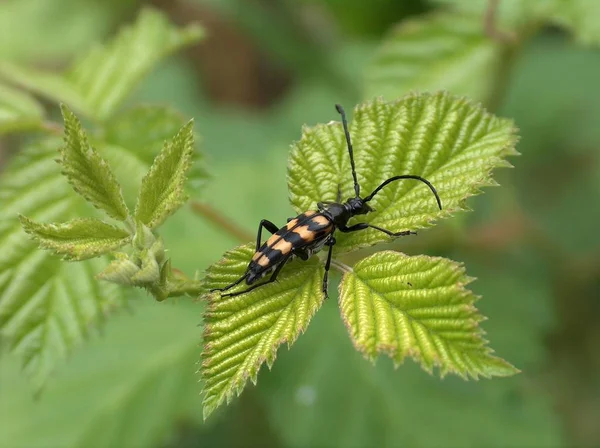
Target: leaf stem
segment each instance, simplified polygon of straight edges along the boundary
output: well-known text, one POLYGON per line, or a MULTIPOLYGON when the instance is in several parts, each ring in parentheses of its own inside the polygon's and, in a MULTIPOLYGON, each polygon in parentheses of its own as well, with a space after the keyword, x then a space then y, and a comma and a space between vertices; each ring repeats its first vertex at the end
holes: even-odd
POLYGON ((182 284, 177 284, 169 285, 168 292, 168 297, 176 297, 185 295, 193 297, 196 297, 205 292, 205 288, 202 286, 202 282, 199 280, 190 280, 182 284))
POLYGON ((331 265, 339 271, 343 273, 352 273, 353 269, 349 266, 335 259, 331 259, 331 265))
POLYGON ((218 228, 236 239, 242 243, 246 243, 255 239, 255 236, 239 226, 223 215, 217 210, 205 203, 198 201, 191 201, 191 207, 194 212, 206 219, 218 228))
POLYGON ((61 124, 51 121, 43 121, 40 125, 42 130, 52 134, 55 135, 62 135, 63 133, 63 127, 61 124))
POLYGON ((492 39, 504 44, 511 44, 515 42, 516 38, 514 34, 498 29, 498 21, 497 19, 500 0, 488 0, 488 4, 484 19, 484 28, 486 35, 492 39))

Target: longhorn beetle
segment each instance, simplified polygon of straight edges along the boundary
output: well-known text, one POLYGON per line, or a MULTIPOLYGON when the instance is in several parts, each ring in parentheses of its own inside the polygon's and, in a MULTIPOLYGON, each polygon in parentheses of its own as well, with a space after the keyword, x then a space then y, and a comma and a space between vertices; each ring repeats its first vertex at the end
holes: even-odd
POLYGON ((259 225, 256 244, 256 250, 243 276, 233 283, 223 288, 210 291, 226 291, 244 281, 251 287, 242 291, 222 295, 226 296, 234 296, 248 292, 258 287, 274 282, 284 265, 296 257, 306 260, 325 246, 329 246, 322 286, 323 292, 327 295, 328 274, 330 267, 333 247, 336 242, 334 235, 335 229, 345 233, 371 228, 378 230, 392 237, 402 236, 417 233, 409 231, 394 232, 368 223, 359 223, 350 226, 346 225, 352 217, 369 213, 373 210, 368 204, 380 190, 392 182, 403 179, 413 179, 425 183, 435 196, 439 209, 442 209, 441 201, 435 188, 428 180, 416 175, 399 175, 387 179, 365 198, 360 197, 360 186, 357 179, 350 135, 344 109, 340 105, 336 105, 336 110, 341 116, 351 164, 351 168, 354 184, 355 196, 340 204, 339 192, 337 202, 324 201, 317 204, 318 211, 308 211, 294 218, 289 218, 286 226, 279 228, 269 220, 263 219, 259 225), (265 243, 260 245, 263 227, 273 234, 265 243), (269 280, 263 283, 256 284, 256 281, 273 272, 269 280))

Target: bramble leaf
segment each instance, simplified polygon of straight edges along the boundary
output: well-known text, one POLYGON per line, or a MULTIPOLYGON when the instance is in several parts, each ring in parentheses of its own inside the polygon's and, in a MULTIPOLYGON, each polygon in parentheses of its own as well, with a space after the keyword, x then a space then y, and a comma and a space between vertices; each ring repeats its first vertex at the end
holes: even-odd
POLYGON ((149 171, 142 181, 139 195, 135 211, 135 219, 154 229, 184 204, 187 198, 184 189, 187 173, 191 165, 194 151, 193 132, 193 122, 191 121, 183 127, 173 139, 165 143, 163 150, 159 153, 149 171))
MULTIPOLYGON (((187 122, 183 115, 169 107, 163 106, 144 105, 130 108, 118 114, 106 122, 103 139, 108 145, 104 151, 110 162, 118 159, 119 163, 111 164, 125 191, 131 190, 138 193, 143 176, 147 174, 148 167, 152 165, 155 157, 162 149, 166 140, 171 140, 187 122)), ((186 190, 196 194, 204 184, 208 175, 204 166, 202 154, 198 149, 200 137, 194 133, 195 150, 192 159, 192 165, 188 173, 188 179, 186 183, 186 190)), ((135 197, 132 197, 132 209, 135 205, 135 197)), ((130 203, 130 198, 126 195, 126 204, 130 203)))
POLYGON ((465 287, 472 280, 465 275, 464 268, 459 264, 443 258, 420 256, 411 257, 394 251, 383 251, 359 261, 350 273, 345 274, 340 285, 340 305, 342 316, 356 348, 368 358, 374 361, 378 354, 385 353, 399 366, 408 355, 419 362, 424 369, 431 373, 434 366, 439 368, 442 376, 452 373, 471 378, 513 375, 519 371, 505 361, 492 355, 492 350, 488 347, 479 324, 484 319, 474 306, 477 297, 465 287))
MULTIPOLYGON (((380 99, 363 103, 356 107, 350 129, 354 150, 356 169, 363 198, 386 180, 394 175, 410 174, 423 176, 435 186, 441 198, 443 210, 439 210, 433 195, 426 185, 414 180, 404 180, 391 183, 378 193, 369 204, 375 211, 354 219, 349 223, 366 222, 397 232, 428 227, 437 219, 450 216, 455 212, 466 209, 465 198, 479 193, 482 186, 496 185, 491 176, 492 168, 510 166, 504 157, 518 154, 515 149, 517 138, 516 129, 510 120, 496 117, 470 101, 443 93, 430 94, 410 94, 396 101, 387 102, 380 99)), ((341 123, 333 122, 328 124, 304 128, 301 140, 293 145, 288 168, 288 183, 291 202, 298 213, 315 208, 318 201, 334 201, 340 187, 343 200, 354 196, 349 159, 341 123)), ((390 240, 388 235, 373 229, 348 234, 336 233, 336 250, 342 252, 390 240)))
MULTIPOLYGON (((533 27, 538 27, 546 23, 551 23, 565 28, 573 34, 578 42, 588 45, 598 45, 600 41, 600 26, 598 20, 600 13, 600 3, 595 0, 512 0, 496 2, 498 6, 497 17, 497 27, 513 31, 527 30, 533 27)), ((459 14, 479 15, 483 27, 486 13, 490 4, 490 0, 434 0, 434 2, 459 14)))
POLYGON ((196 24, 180 29, 176 28, 158 11, 151 9, 143 9, 134 25, 124 28, 108 45, 97 47, 77 62, 65 74, 58 74, 39 72, 7 63, 0 64, 0 75, 24 87, 39 93, 55 101, 62 101, 89 117, 101 120, 109 118, 146 73, 152 69, 161 59, 202 37, 202 30, 196 24))
POLYGON ((600 2, 593 0, 553 0, 554 3, 551 15, 551 20, 555 23, 566 28, 571 31, 577 40, 583 44, 592 45, 596 45, 600 44, 600 25, 599 21, 600 13, 600 2))
POLYGON ((426 15, 403 21, 391 31, 380 47, 372 63, 366 70, 365 97, 370 98, 380 95, 389 100, 394 100, 414 90, 430 91, 435 90, 447 90, 455 94, 465 95, 483 101, 488 99, 495 74, 498 71, 501 57, 501 45, 488 37, 484 33, 481 16, 477 14, 459 14, 447 12, 426 15))
MULTIPOLYGON (((398 448, 401 440, 404 447, 439 447, 496 446, 500 439, 503 446, 520 447, 532 445, 559 447, 563 445, 559 418, 553 410, 548 396, 526 385, 536 381, 544 360, 531 360, 531 346, 538 352, 545 353, 541 329, 536 327, 536 320, 544 306, 544 285, 541 290, 532 290, 534 301, 523 300, 523 290, 512 288, 513 295, 485 294, 486 306, 492 305, 501 315, 486 323, 496 344, 500 343, 510 357, 521 358, 525 364, 523 374, 496 381, 464 381, 456 377, 446 377, 443 382, 433 376, 424 374, 414 363, 407 363, 400 369, 394 369, 388 359, 379 359, 375 366, 367 362, 353 348, 339 319, 339 311, 333 306, 323 306, 310 324, 310 329, 297 341, 292 351, 280 353, 274 372, 263 377, 256 393, 265 407, 273 431, 284 446, 342 448, 357 447, 398 448), (504 318, 509 315, 513 318, 508 332, 504 318), (469 422, 469 430, 460 430, 465 420, 469 422), (515 396, 522 398, 517 403, 510 398, 515 396), (541 302, 535 300, 539 295, 541 302)), ((489 291, 507 283, 501 279, 495 284, 487 285, 487 280, 476 285, 489 291)))
POLYGON ((97 257, 115 250, 130 242, 131 236, 127 231, 93 218, 75 219, 62 224, 41 224, 33 221, 21 215, 20 220, 24 230, 32 236, 44 249, 48 249, 68 260, 82 260, 97 257))
MULTIPOLYGON (((495 26, 501 30, 511 32, 517 31, 537 23, 543 23, 544 19, 547 18, 556 0, 538 0, 533 2, 528 0, 497 1, 496 22, 495 26)), ((480 17, 481 27, 485 27, 485 17, 488 12, 491 2, 488 0, 432 0, 432 3, 437 4, 443 8, 461 14, 468 14, 480 17)))
POLYGON ((72 192, 66 180, 60 173, 54 160, 60 143, 58 139, 50 139, 33 146, 26 146, 13 158, 0 178, 0 202, 2 206, 0 217, 0 337, 6 341, 9 348, 21 358, 27 375, 37 388, 41 387, 56 365, 96 327, 102 323, 106 314, 125 303, 120 291, 111 285, 99 285, 92 275, 101 270, 104 262, 98 259, 79 263, 66 263, 49 253, 38 249, 37 244, 22 230, 17 214, 24 214, 38 221, 65 221, 79 214, 77 210, 85 207, 85 202, 72 192))
POLYGON ((0 83, 0 134, 4 133, 34 129, 39 127, 43 119, 44 111, 41 105, 27 93, 11 88, 0 83))
POLYGON ((131 286, 133 285, 132 277, 140 271, 140 267, 136 265, 133 261, 131 261, 128 255, 124 253, 114 253, 115 258, 103 271, 96 275, 97 279, 106 281, 122 285, 131 286))
MULTIPOLYGON (((251 292, 231 297, 222 297, 218 292, 207 295, 208 303, 204 316, 204 346, 201 372, 204 383, 204 415, 206 419, 223 401, 230 402, 234 395, 241 393, 248 379, 255 383, 260 366, 265 362, 270 368, 275 360, 277 348, 286 341, 289 348, 304 329, 325 298, 321 289, 324 270, 322 265, 314 258, 306 262, 297 262, 284 267, 275 283, 259 287, 251 292)), ((249 243, 227 252, 221 261, 211 266, 207 271, 205 282, 206 289, 222 288, 242 277, 255 248, 249 243)), ((249 287, 243 283, 228 292, 244 290, 249 287)))
POLYGON ((129 212, 123 198, 120 186, 108 164, 89 143, 78 119, 64 104, 62 109, 65 125, 65 143, 61 150, 61 163, 63 170, 74 190, 81 195, 95 207, 105 211, 111 217, 124 222, 129 216, 129 212))
POLYGON ((3 357, 0 366, 0 437, 3 446, 35 448, 50 447, 74 448, 89 447, 154 447, 160 445, 157 441, 172 440, 174 420, 197 421, 202 419, 197 404, 201 387, 193 373, 197 361, 201 304, 182 301, 165 306, 145 299, 144 293, 136 294, 128 313, 120 313, 109 320, 101 336, 92 338, 83 350, 77 350, 66 365, 59 369, 39 400, 30 399, 31 391, 13 357, 3 357))

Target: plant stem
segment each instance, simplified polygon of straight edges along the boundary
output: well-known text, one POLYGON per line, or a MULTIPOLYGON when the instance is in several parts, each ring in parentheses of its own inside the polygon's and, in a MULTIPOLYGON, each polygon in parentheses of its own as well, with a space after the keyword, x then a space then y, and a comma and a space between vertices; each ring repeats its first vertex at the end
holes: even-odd
POLYGON ((255 236, 245 230, 236 224, 209 205, 198 201, 191 201, 191 207, 194 212, 203 217, 213 224, 218 228, 236 239, 242 243, 246 243, 255 239, 255 236))
POLYGON ((504 44, 512 44, 515 40, 515 35, 511 33, 498 29, 498 9, 500 0, 488 0, 488 6, 484 18, 484 31, 490 38, 504 44))
POLYGON ((41 128, 44 132, 45 131, 54 135, 62 135, 63 133, 63 126, 60 124, 56 123, 52 121, 43 121, 41 124, 41 128))
POLYGON ((335 259, 331 259, 331 265, 339 271, 343 273, 349 273, 353 272, 353 269, 349 266, 335 259))

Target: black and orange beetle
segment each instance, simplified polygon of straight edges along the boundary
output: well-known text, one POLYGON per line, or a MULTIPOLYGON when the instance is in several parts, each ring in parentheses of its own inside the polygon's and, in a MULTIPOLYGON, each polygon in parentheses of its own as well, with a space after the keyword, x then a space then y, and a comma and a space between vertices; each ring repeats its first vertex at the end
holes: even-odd
POLYGON ((360 187, 357 179, 350 135, 344 109, 339 105, 335 106, 341 116, 350 159, 355 193, 355 197, 348 199, 345 203, 335 202, 321 202, 317 203, 318 211, 308 211, 294 218, 289 218, 286 226, 279 228, 269 220, 263 219, 260 223, 257 236, 256 250, 243 276, 233 283, 224 288, 211 290, 215 291, 226 291, 244 281, 251 287, 239 292, 226 294, 222 296, 234 296, 248 292, 258 287, 274 282, 284 265, 296 257, 306 260, 325 246, 329 246, 323 281, 323 292, 327 295, 328 274, 330 267, 333 247, 336 243, 334 231, 351 232, 372 228, 394 237, 416 234, 410 231, 392 232, 386 229, 367 223, 359 223, 350 226, 346 225, 352 217, 373 211, 368 204, 379 191, 392 182, 403 179, 413 179, 425 183, 435 196, 439 208, 442 209, 441 201, 435 188, 428 180, 416 175, 399 175, 387 179, 365 198, 360 198, 360 187), (265 243, 260 245, 263 227, 273 234, 265 243), (255 283, 272 271, 272 275, 268 281, 259 284, 255 283))

